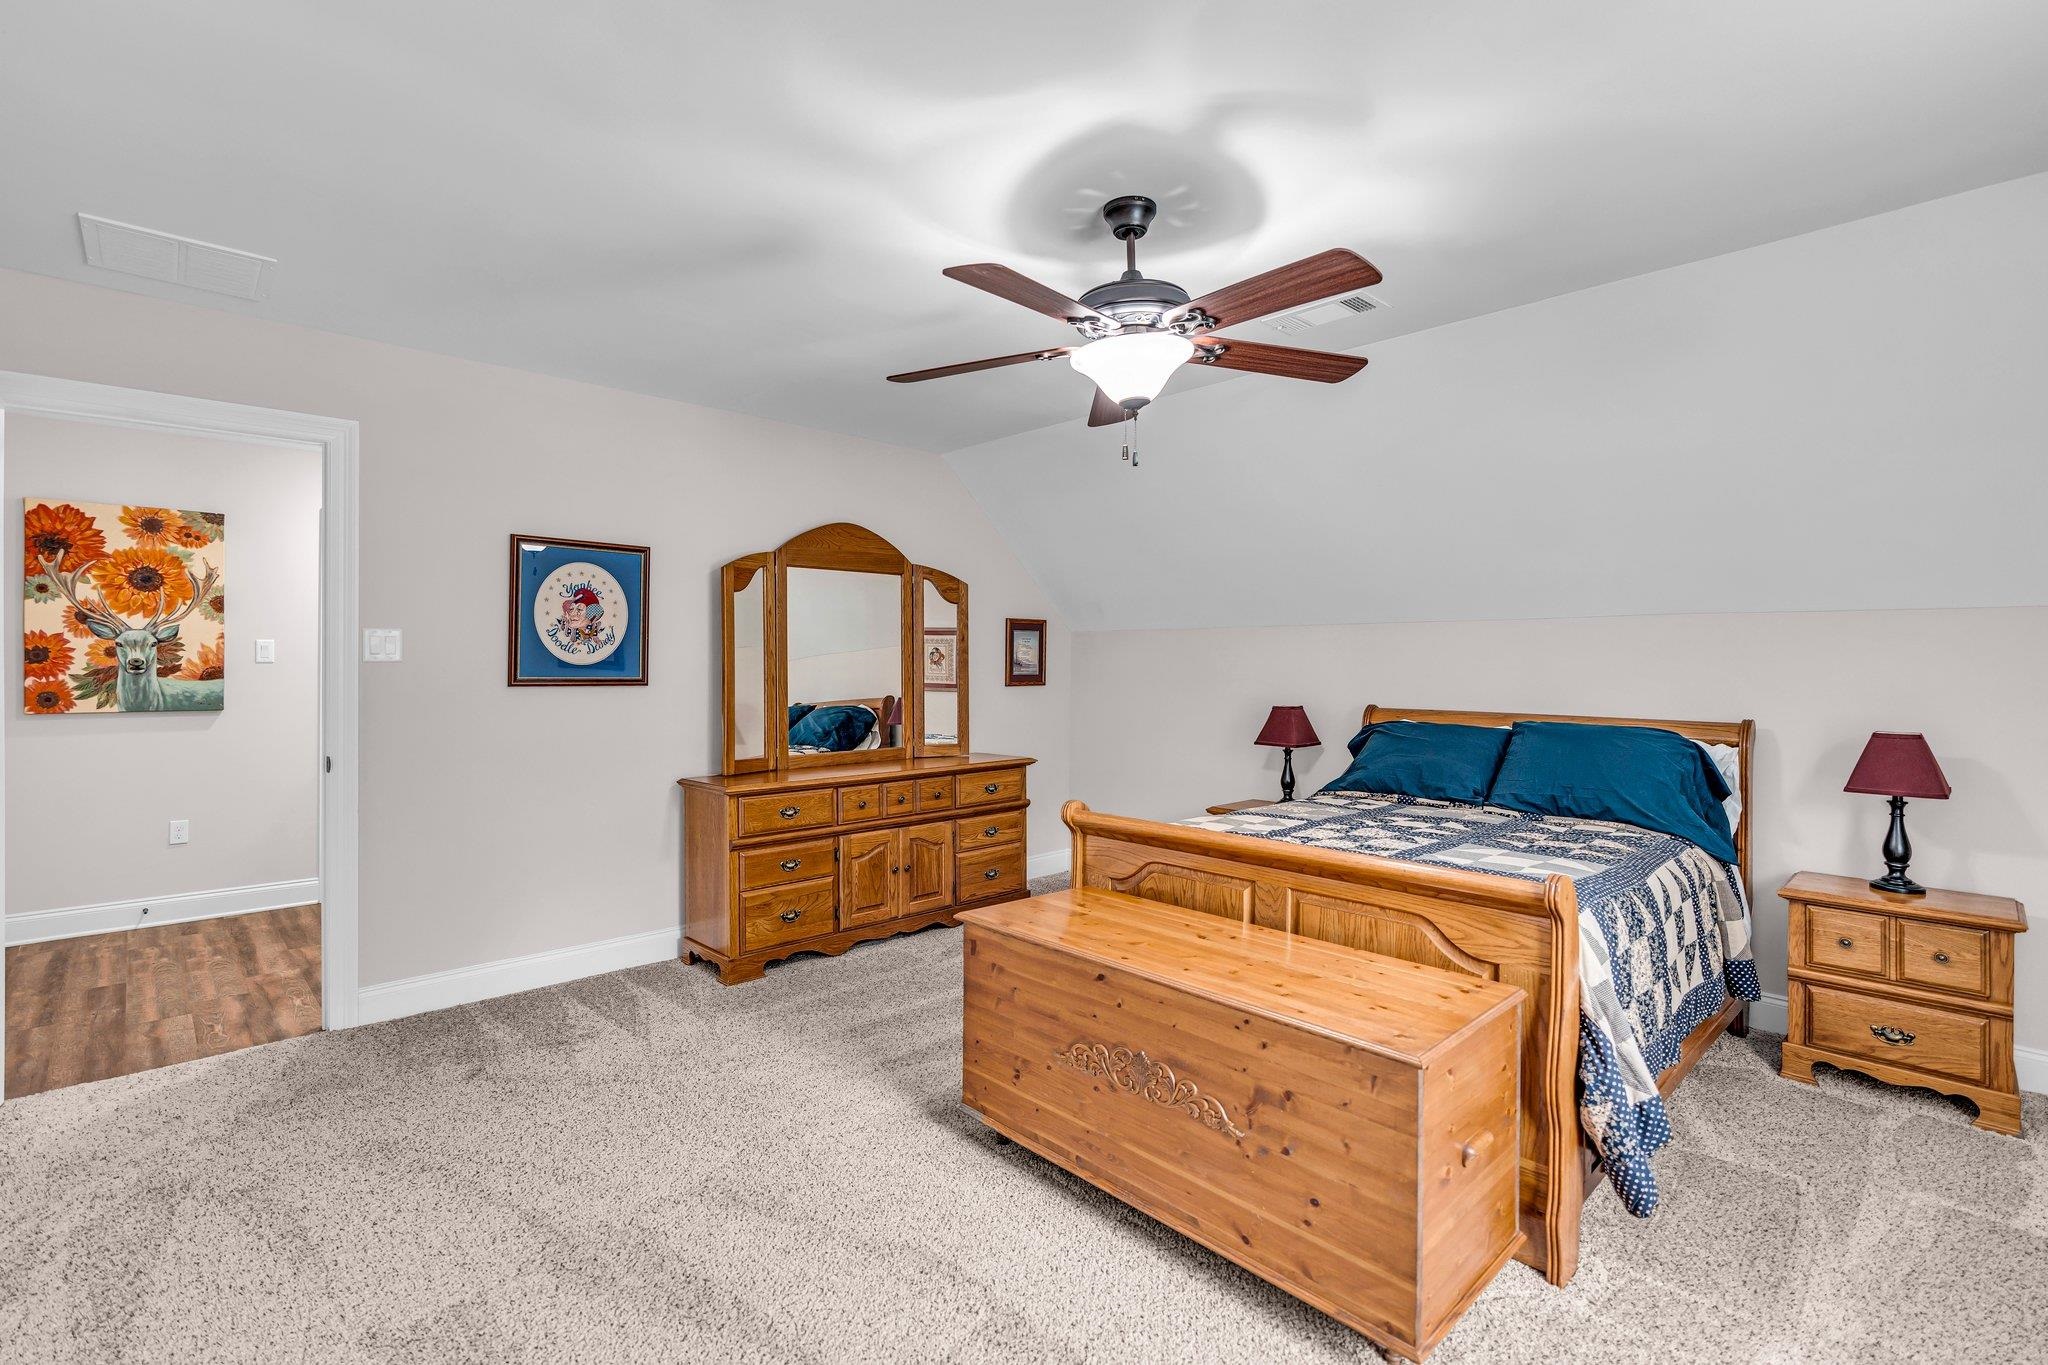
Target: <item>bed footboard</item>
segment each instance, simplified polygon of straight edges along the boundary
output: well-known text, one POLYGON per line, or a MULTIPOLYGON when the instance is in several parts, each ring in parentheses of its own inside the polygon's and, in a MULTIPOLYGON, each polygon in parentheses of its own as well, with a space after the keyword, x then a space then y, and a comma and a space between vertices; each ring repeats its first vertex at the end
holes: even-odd
POLYGON ((1520 1256, 1558 1286, 1569 1282, 1576 1268, 1585 1177, 1579 1154, 1575 1083, 1578 1030, 1578 911, 1572 883, 1560 875, 1538 883, 1092 812, 1080 801, 1068 801, 1061 814, 1072 832, 1073 885, 1106 889, 1514 985, 1525 993, 1522 1024, 1522 1148, 1519 1186, 1521 1227, 1528 1239, 1520 1256))

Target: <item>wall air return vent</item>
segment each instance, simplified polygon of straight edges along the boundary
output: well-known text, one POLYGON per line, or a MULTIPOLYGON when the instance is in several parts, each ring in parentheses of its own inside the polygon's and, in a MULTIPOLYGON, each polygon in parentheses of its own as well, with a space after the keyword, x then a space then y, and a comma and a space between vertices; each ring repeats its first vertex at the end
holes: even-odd
POLYGON ((1283 334, 1298 336, 1338 323, 1351 321, 1362 315, 1384 311, 1388 306, 1379 298, 1365 292, 1322 301, 1290 313, 1267 319, 1266 325, 1283 334))
POLYGON ((87 264, 162 282, 249 300, 262 300, 268 296, 277 263, 274 259, 80 213, 78 217, 87 264))

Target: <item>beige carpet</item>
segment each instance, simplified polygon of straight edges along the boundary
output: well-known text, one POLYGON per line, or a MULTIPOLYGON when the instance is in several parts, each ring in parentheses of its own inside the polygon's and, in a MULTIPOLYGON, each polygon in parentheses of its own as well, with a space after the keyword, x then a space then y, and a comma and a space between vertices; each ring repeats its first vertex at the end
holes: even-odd
MULTIPOLYGON (((935 930, 828 959, 798 959, 741 988, 719 988, 707 969, 660 965, 342 1034, 309 1037, 0 1105, 0 1360, 27 1361, 1227 1361, 1236 1364, 1377 1359, 1364 1340, 1017 1148, 999 1146, 959 1105, 959 933, 935 930)), ((1562 1292, 1511 1265, 1433 1358, 1441 1362, 2041 1360, 2048 1351, 2048 1100, 2028 1097, 2026 1142, 1974 1132, 1958 1104, 1827 1072, 1818 1091, 1774 1077, 1775 1038, 1721 1042, 1675 1103, 1676 1144, 1660 1161, 1667 1205, 1651 1222, 1628 1219, 1604 1190, 1588 1206, 1581 1274, 1562 1292)))

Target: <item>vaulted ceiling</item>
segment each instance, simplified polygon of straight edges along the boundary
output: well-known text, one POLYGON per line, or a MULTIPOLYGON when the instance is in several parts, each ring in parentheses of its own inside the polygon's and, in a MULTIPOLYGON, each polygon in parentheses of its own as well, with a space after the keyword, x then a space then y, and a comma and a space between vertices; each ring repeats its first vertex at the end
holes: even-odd
MULTIPOLYGON (((941 278, 946 264, 999 259, 1075 294, 1121 268, 1093 213, 1113 193, 1147 192, 1164 205, 1144 264, 1196 292, 1335 244, 1357 247, 1383 268, 1385 308, 1343 339, 1364 344, 2048 169, 2048 8, 2033 0, 1982 0, 1960 9, 1899 0, 1735 0, 1719 4, 1445 3, 1106 6, 1050 0, 1026 8, 939 3, 623 4, 209 1, 196 5, 10 4, 0 43, 0 264, 943 451, 1072 420, 1086 409, 1089 386, 1062 364, 1033 365, 904 388, 882 383, 884 373, 1059 343, 1063 328, 941 278), (280 258, 270 299, 248 304, 86 267, 73 214, 81 210, 280 258)), ((1226 379, 1214 372, 1177 378, 1174 391, 1226 379)))

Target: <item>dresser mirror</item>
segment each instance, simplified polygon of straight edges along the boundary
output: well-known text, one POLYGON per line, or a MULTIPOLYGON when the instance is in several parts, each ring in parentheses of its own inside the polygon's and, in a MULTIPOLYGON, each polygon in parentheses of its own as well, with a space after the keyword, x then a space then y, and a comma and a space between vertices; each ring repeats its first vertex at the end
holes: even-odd
POLYGON ((949 574, 913 565, 896 547, 861 526, 837 522, 799 535, 774 551, 744 556, 722 569, 725 675, 724 770, 727 774, 966 752, 966 584, 949 574))

